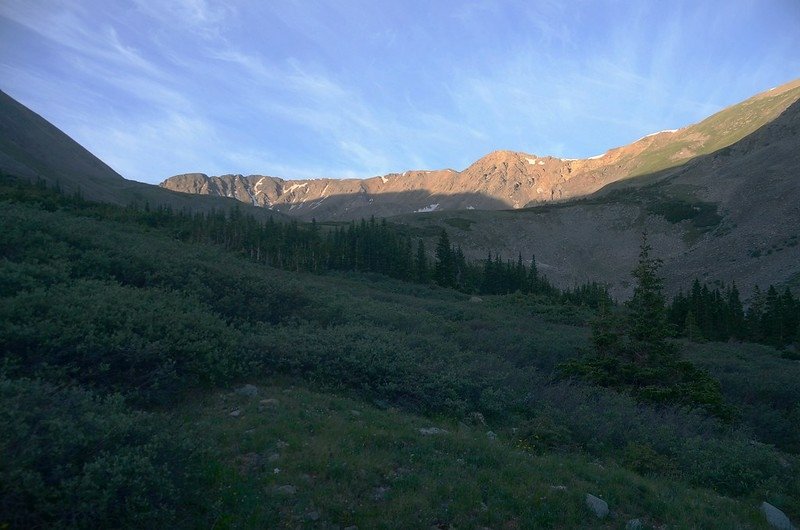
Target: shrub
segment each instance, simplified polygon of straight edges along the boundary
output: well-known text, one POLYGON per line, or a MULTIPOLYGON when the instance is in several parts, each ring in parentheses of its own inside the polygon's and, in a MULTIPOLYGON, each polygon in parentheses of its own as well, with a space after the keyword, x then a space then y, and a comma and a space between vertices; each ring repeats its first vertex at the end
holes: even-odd
POLYGON ((668 475, 673 474, 677 471, 675 463, 667 456, 656 451, 650 444, 644 443, 629 442, 623 453, 623 464, 627 467, 643 475, 668 475))
POLYGON ((74 388, 60 388, 38 381, 0 377, 0 492, 0 525, 23 528, 54 527, 157 527, 173 523, 180 506, 194 502, 192 482, 199 470, 196 450, 186 440, 170 437, 154 416, 129 410, 119 396, 101 398, 90 392, 74 388))
POLYGON ((18 375, 28 376, 36 374, 63 377, 109 392, 121 392, 143 402, 164 401, 188 386, 223 382, 239 374, 249 365, 238 352, 239 334, 202 304, 181 294, 154 289, 138 289, 123 287, 111 282, 81 280, 68 285, 58 285, 21 292, 12 298, 0 299, 0 356, 16 362, 18 375))
POLYGON ((554 449, 565 449, 573 444, 571 431, 567 426, 553 418, 553 411, 542 411, 532 419, 522 424, 518 431, 519 443, 520 447, 529 450, 537 452, 542 452, 554 449))

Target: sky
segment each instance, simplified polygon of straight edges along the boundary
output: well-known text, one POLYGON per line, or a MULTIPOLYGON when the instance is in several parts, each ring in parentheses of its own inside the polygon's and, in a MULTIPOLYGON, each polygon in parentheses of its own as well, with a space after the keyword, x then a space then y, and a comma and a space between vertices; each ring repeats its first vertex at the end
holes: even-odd
POLYGON ((502 149, 567 158, 591 157, 655 131, 682 127, 762 91, 800 77, 800 0, 573 0, 569 1, 341 0, 0 0, 0 88, 60 128, 127 178, 154 184, 181 172, 260 174, 287 178, 366 177, 414 169, 463 169, 489 152, 502 149))

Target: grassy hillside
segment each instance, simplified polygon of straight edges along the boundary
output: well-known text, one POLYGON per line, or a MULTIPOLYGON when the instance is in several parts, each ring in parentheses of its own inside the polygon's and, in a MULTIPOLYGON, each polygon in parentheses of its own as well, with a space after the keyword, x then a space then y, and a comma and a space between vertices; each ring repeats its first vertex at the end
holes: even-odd
POLYGON ((12 193, 5 189, 0 211, 0 441, 0 526, 204 526, 365 527, 420 526, 617 527, 634 517, 651 526, 755 528, 765 525, 756 507, 763 499, 800 518, 797 401, 800 384, 800 365, 765 347, 737 344, 688 347, 691 360, 712 370, 736 414, 734 423, 724 423, 697 410, 641 404, 628 395, 557 377, 556 366, 588 350, 587 308, 551 304, 532 295, 489 296, 477 301, 455 291, 353 273, 314 275, 275 270, 214 245, 182 242, 142 212, 90 205, 40 192, 12 193), (583 504, 587 492, 609 501, 612 518, 599 521, 583 504), (232 392, 246 382, 259 387, 254 398, 232 392), (419 428, 443 428, 447 433, 423 435, 419 428))
POLYGON ((800 81, 793 81, 774 90, 759 94, 740 103, 724 109, 700 122, 681 129, 674 139, 670 138, 665 144, 648 149, 638 155, 635 163, 636 169, 625 178, 632 178, 664 170, 684 163, 687 159, 709 154, 732 145, 738 142, 774 120, 800 97, 800 81))

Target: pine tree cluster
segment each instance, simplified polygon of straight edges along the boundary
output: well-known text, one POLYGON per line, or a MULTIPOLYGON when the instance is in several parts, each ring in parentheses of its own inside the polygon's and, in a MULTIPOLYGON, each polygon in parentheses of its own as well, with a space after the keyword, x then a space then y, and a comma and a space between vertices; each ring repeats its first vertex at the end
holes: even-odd
POLYGON ((782 294, 771 284, 765 292, 755 285, 750 303, 746 310, 740 299, 740 294, 735 284, 712 289, 695 278, 691 290, 687 293, 680 292, 673 299, 668 311, 669 321, 679 335, 684 336, 694 341, 726 341, 732 339, 760 343, 782 348, 794 343, 800 344, 800 302, 787 287, 782 294))
POLYGON ((476 294, 507 294, 517 292, 542 295, 556 302, 593 307, 613 303, 605 285, 593 282, 563 290, 556 288, 538 270, 534 256, 527 267, 520 254, 516 262, 501 259, 499 254, 480 262, 468 262, 460 247, 452 245, 446 229, 441 231, 431 260, 422 239, 415 240, 384 219, 353 221, 344 225, 322 228, 318 223, 276 222, 272 217, 265 223, 235 209, 228 213, 220 212, 188 214, 163 208, 149 209, 139 213, 149 225, 170 227, 180 240, 213 243, 244 254, 254 260, 277 268, 318 273, 329 271, 374 272, 405 281, 427 284, 432 282, 440 286, 476 294))

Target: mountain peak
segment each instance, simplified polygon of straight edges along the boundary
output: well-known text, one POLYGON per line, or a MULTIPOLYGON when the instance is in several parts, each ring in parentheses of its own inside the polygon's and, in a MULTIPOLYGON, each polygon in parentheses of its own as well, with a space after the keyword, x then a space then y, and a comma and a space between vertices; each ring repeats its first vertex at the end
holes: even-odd
POLYGON ((463 171, 443 170, 414 170, 363 179, 284 180, 273 177, 228 175, 219 177, 208 177, 202 174, 181 175, 167 179, 160 186, 177 191, 234 197, 241 201, 284 211, 302 219, 347 219, 428 211, 435 205, 437 210, 478 209, 511 209, 586 196, 609 184, 639 176, 657 173, 661 176, 697 157, 708 154, 731 145, 773 121, 800 98, 800 78, 759 94, 719 112, 698 123, 681 128, 652 132, 624 146, 612 148, 599 155, 583 159, 567 159, 507 150, 496 150, 478 159, 463 171))

